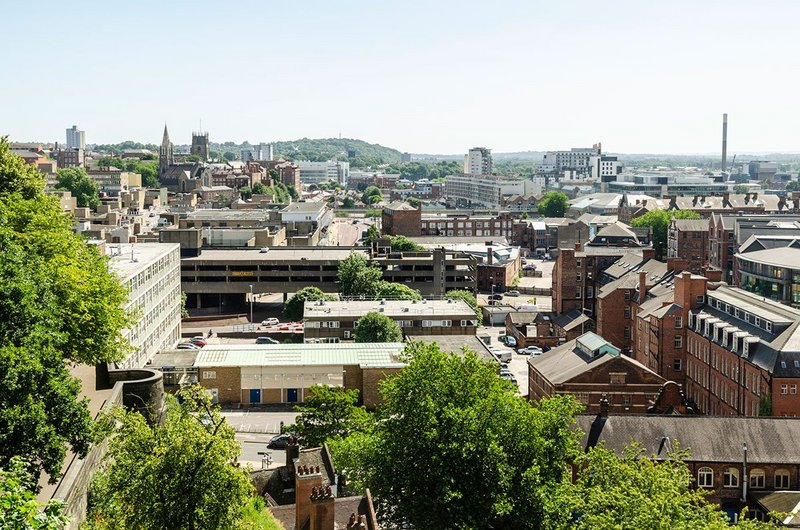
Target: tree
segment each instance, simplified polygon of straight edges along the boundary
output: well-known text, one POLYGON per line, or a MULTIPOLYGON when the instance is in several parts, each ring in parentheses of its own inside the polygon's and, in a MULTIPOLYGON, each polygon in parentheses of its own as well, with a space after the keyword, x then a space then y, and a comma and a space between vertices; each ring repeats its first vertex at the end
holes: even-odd
POLYGON ((236 461, 241 446, 234 438, 235 432, 220 415, 218 407, 213 406, 205 390, 199 387, 188 387, 179 391, 181 402, 168 395, 168 410, 163 425, 150 426, 141 414, 134 412, 118 414, 110 420, 120 422, 120 426, 112 431, 107 456, 108 467, 96 475, 90 490, 91 505, 87 521, 90 530, 132 528, 151 530, 184 530, 222 528, 234 528, 251 496, 253 488, 247 473, 236 461))
POLYGON ((310 388, 303 405, 297 405, 296 410, 300 412, 295 424, 286 427, 286 431, 292 433, 298 437, 304 446, 311 447, 321 446, 325 442, 342 439, 355 432, 367 431, 371 426, 371 415, 362 407, 357 406, 359 395, 358 390, 326 385, 315 385, 310 388))
POLYGON ((230 161, 232 161, 237 160, 238 156, 234 152, 230 151, 225 151, 222 156, 225 160, 230 161))
POLYGON ((44 505, 38 503, 34 492, 36 484, 34 477, 27 471, 28 465, 22 460, 15 458, 9 464, 8 470, 0 470, 0 528, 8 530, 58 530, 63 529, 68 520, 62 513, 63 505, 56 501, 51 501, 44 505))
POLYGON ((800 180, 792 180, 786 184, 786 190, 789 191, 800 191, 800 180))
POLYGON ((383 402, 377 409, 374 430, 366 433, 357 433, 331 445, 337 467, 358 488, 368 486, 380 504, 380 510, 392 523, 417 528, 540 528, 550 491, 571 476, 567 464, 581 452, 573 429, 574 417, 580 407, 571 397, 557 397, 542 401, 535 407, 516 394, 512 385, 497 376, 497 368, 480 360, 475 352, 465 351, 463 355, 442 353, 436 344, 413 343, 406 349, 411 359, 401 373, 385 380, 379 387, 383 402))
POLYGON ((286 318, 292 321, 299 321, 303 319, 304 309, 304 305, 306 301, 326 300, 335 300, 334 296, 325 293, 316 287, 305 287, 296 292, 284 305, 283 313, 286 318))
POLYGON ((247 186, 243 186, 238 190, 241 197, 246 200, 251 198, 253 194, 253 190, 249 187, 247 186))
POLYGON ((749 192, 749 186, 743 184, 739 184, 734 186, 733 191, 734 193, 739 194, 745 194, 749 192))
POLYGON ((382 280, 382 275, 381 270, 371 263, 363 254, 359 254, 352 252, 348 257, 340 262, 338 269, 338 280, 340 284, 340 294, 349 297, 356 297, 375 298, 379 285, 382 280))
POLYGON ((268 187, 261 182, 257 182, 253 184, 252 189, 252 194, 257 195, 262 195, 267 193, 268 187))
POLYGON ((185 292, 181 290, 181 319, 186 319, 190 316, 188 311, 186 307, 187 300, 187 296, 185 292))
MULTIPOLYGON (((706 502, 704 490, 691 487, 695 478, 683 460, 687 453, 679 452, 670 454, 667 460, 659 462, 649 458, 640 447, 632 445, 619 458, 611 451, 602 447, 596 447, 578 457, 574 464, 578 472, 575 484, 565 480, 549 497, 547 529, 608 530, 623 528, 646 528, 721 529, 730 528, 727 515, 717 505, 706 502)), ((741 524, 733 527, 751 529, 776 527, 743 518, 741 524)))
POLYGON ((42 193, 44 178, 40 173, 31 173, 14 160, 19 158, 9 153, 5 139, 0 141, 0 268, 0 434, 0 467, 6 466, 14 456, 24 456, 36 478, 43 469, 53 482, 57 480, 67 447, 80 456, 84 455, 88 446, 91 421, 86 403, 77 399, 81 385, 69 375, 67 362, 92 365, 122 359, 131 347, 121 332, 133 321, 123 308, 128 293, 109 269, 107 259, 73 232, 70 218, 63 215, 56 198, 42 193), (41 185, 34 183, 38 174, 41 185), (14 171, 21 171, 15 181, 14 171))
POLYGON ((379 240, 381 236, 380 232, 375 224, 371 224, 367 229, 365 234, 363 238, 365 244, 370 245, 374 242, 379 240))
POLYGON ((415 208, 419 207, 420 203, 421 203, 420 199, 419 199, 415 197, 409 197, 407 200, 408 204, 415 208))
POLYGON ((410 240, 406 236, 399 235, 392 237, 391 242, 391 250, 396 252, 409 251, 424 251, 426 248, 410 240))
POLYGON ((352 208, 355 206, 355 202, 352 198, 348 196, 343 199, 343 207, 346 208, 352 208))
POLYGON ((401 342, 403 338, 402 330, 396 322, 384 314, 376 312, 369 312, 358 320, 355 332, 355 341, 360 343, 389 342, 401 342))
POLYGON ((381 281, 378 285, 376 296, 378 298, 383 298, 393 300, 421 300, 422 298, 419 292, 403 284, 393 282, 381 281))
POLYGON ((631 225, 634 227, 643 227, 648 226, 652 228, 652 234, 653 244, 657 259, 661 260, 666 256, 667 242, 667 234, 668 228, 672 219, 699 219, 700 217, 696 212, 689 210, 676 210, 672 211, 664 210, 652 210, 645 214, 632 220, 631 225))
POLYGON ((538 206, 539 214, 543 217, 564 217, 565 213, 569 206, 569 197, 561 192, 553 191, 547 191, 538 206))
POLYGON ((62 168, 57 170, 57 178, 56 189, 71 191, 70 192, 77 200, 78 207, 87 207, 95 209, 100 205, 98 184, 92 179, 88 175, 83 167, 72 167, 68 168, 62 168))
POLYGON ((475 313, 479 323, 483 320, 481 309, 479 307, 476 299, 473 293, 465 290, 450 290, 445 295, 445 299, 452 300, 463 300, 475 313))
POLYGON ((375 186, 368 186, 362 194, 361 199, 362 203, 368 205, 382 201, 382 197, 379 188, 375 186))

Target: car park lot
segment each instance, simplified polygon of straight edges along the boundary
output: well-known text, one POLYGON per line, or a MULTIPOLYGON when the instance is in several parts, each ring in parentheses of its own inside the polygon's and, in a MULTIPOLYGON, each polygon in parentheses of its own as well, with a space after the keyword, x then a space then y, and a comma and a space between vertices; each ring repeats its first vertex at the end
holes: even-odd
POLYGON ((527 363, 529 356, 517 354, 514 349, 507 346, 499 341, 498 337, 505 334, 505 328, 501 326, 497 326, 491 327, 485 326, 478 329, 477 334, 479 337, 490 336, 490 342, 489 347, 496 350, 510 353, 511 360, 508 364, 508 368, 517 380, 519 393, 525 397, 528 393, 528 378, 527 363))

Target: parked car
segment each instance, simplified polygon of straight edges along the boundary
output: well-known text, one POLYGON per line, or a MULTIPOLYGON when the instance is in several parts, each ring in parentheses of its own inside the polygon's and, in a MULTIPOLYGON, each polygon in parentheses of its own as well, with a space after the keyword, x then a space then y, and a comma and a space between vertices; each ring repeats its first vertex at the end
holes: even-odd
POLYGON ((207 345, 207 341, 205 339, 199 338, 192 338, 190 341, 191 344, 194 344, 198 346, 203 347, 207 345))
POLYGON ((503 343, 512 348, 517 346, 517 343, 515 338, 511 336, 506 335, 502 335, 498 337, 498 340, 503 343))
POLYGON ((273 326, 281 324, 278 318, 271 317, 273 318, 268 318, 262 321, 261 324, 263 326, 273 326))
POLYGON ((516 297, 520 296, 520 292, 517 290, 510 290, 505 293, 506 296, 516 297))
POLYGON ((291 435, 287 434, 281 434, 275 436, 271 438, 267 446, 270 449, 284 449, 288 446, 288 441, 291 435))
POLYGON ((279 341, 276 340, 270 337, 262 336, 264 337, 257 337, 255 343, 258 344, 279 344, 279 341))
POLYGON ((542 349, 538 347, 533 346, 531 347, 521 348, 516 352, 522 355, 540 355, 543 353, 542 349))
POLYGON ((502 301, 503 297, 502 294, 493 294, 488 296, 488 300, 493 301, 502 301))
POLYGON ((510 362, 512 357, 511 352, 506 350, 496 349, 492 349, 491 352, 498 360, 499 362, 504 363, 510 362))
POLYGON ((194 344, 190 342, 186 342, 184 343, 180 343, 177 345, 177 349, 186 349, 197 350, 201 349, 201 346, 194 344))
POLYGON ((535 270, 537 269, 536 265, 532 264, 528 264, 530 265, 525 265, 523 266, 523 270, 535 270))
POLYGON ((516 377, 511 373, 501 373, 499 378, 509 381, 513 384, 517 386, 518 386, 518 383, 516 377))

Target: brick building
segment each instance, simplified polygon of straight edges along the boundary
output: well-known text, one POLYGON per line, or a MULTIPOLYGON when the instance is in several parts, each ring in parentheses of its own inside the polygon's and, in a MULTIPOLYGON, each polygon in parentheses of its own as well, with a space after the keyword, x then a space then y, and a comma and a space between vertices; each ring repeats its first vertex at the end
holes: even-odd
MULTIPOLYGON (((581 444, 586 450, 601 443, 621 457, 633 441, 640 444, 646 454, 658 461, 668 461, 671 451, 678 447, 688 452, 684 459, 694 479, 694 487, 704 489, 708 494, 708 500, 719 504, 732 518, 748 505, 754 517, 761 518, 769 511, 785 511, 797 513, 796 507, 800 501, 800 454, 797 450, 797 441, 800 437, 800 419, 776 418, 739 418, 681 415, 664 415, 584 414, 577 417, 577 426, 583 433, 581 444), (778 497, 792 496, 779 508, 776 504, 776 493, 778 497)), ((788 519, 794 525, 800 522, 796 516, 788 519)))
POLYGON ((688 270, 698 275, 708 267, 709 257, 709 220, 672 219, 668 228, 667 239, 667 257, 685 259, 688 264, 688 270))
POLYGON ((508 312, 505 320, 506 334, 515 338, 518 348, 531 346, 546 347, 553 347, 565 341, 565 335, 560 328, 556 327, 553 321, 556 315, 551 313, 520 311, 508 312))
POLYGON ((579 337, 538 356, 533 356, 528 360, 529 400, 537 400, 559 394, 572 394, 592 412, 599 412, 601 398, 606 397, 611 411, 622 413, 644 413, 652 405, 666 380, 634 359, 621 354, 620 350, 595 333, 587 332, 579 337))
POLYGON ((306 302, 304 308, 304 337, 306 342, 335 342, 354 339, 359 319, 368 313, 381 313, 395 321, 406 335, 424 336, 429 335, 475 335, 478 322, 474 310, 462 300, 377 300, 371 301, 357 300, 347 301, 326 301, 306 302))
POLYGON ((800 311, 743 290, 709 283, 704 303, 690 312, 687 324, 686 396, 697 404, 699 410, 708 414, 754 416, 758 415, 793 416, 800 415, 800 316, 800 311))
POLYGON ((511 241, 514 229, 514 220, 511 214, 507 212, 501 212, 496 215, 461 215, 427 214, 420 219, 420 235, 427 236, 467 237, 471 236, 482 237, 504 237, 511 241))
POLYGON ((382 210, 382 232, 386 235, 396 236, 400 235, 412 237, 421 235, 421 208, 415 208, 408 203, 403 201, 395 201, 386 206, 382 210))

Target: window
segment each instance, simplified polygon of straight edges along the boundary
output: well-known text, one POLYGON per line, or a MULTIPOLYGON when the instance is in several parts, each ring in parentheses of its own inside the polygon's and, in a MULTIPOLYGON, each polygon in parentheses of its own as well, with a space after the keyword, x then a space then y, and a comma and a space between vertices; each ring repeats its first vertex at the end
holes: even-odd
POLYGON ((626 301, 631 299, 631 294, 629 290, 625 290, 624 294, 624 298, 626 301))
POLYGON ((203 371, 202 374, 202 378, 205 379, 216 379, 216 371, 203 371))
POLYGON ((579 392, 577 393, 576 394, 576 400, 583 404, 588 404, 589 402, 589 393, 587 392, 579 392))
POLYGON ((580 286, 576 286, 575 291, 575 298, 581 298, 581 288, 580 286))
POLYGON ((471 320, 461 320, 461 327, 470 327, 475 325, 475 322, 471 320))
POLYGON ((738 469, 734 468, 726 468, 723 474, 724 483, 724 487, 729 488, 735 488, 739 486, 739 473, 738 469))
POLYGON ((625 339, 630 339, 631 337, 631 328, 628 326, 627 325, 624 329, 624 334, 623 334, 625 339))
POLYGON ((581 272, 577 272, 576 275, 576 281, 580 282, 582 279, 582 277, 581 272))
POLYGON ((422 323, 422 327, 432 327, 432 321, 428 320, 423 320, 422 323))
POLYGON ((698 474, 697 481, 698 487, 705 488, 713 488, 714 474, 712 469, 708 467, 703 467, 698 470, 698 474))
POLYGON ((788 385, 786 384, 782 384, 781 387, 781 394, 784 395, 788 393, 788 385))
POLYGON ((761 469, 752 469, 750 476, 750 488, 763 489, 765 486, 765 472, 761 469))
POLYGON ((682 348, 682 336, 679 335, 674 337, 674 348, 678 349, 682 348))
POLYGON ((682 327, 682 317, 680 316, 676 316, 675 319, 675 329, 681 329, 682 327))
POLYGON ((626 306, 624 309, 624 318, 630 318, 631 316, 631 308, 630 306, 626 306))
POLYGON ((797 394, 797 386, 796 384, 792 384, 791 386, 790 384, 790 394, 797 394))
POLYGON ((627 394, 623 395, 623 405, 626 406, 630 406, 632 402, 631 396, 627 394))
POLYGON ((775 485, 775 489, 789 489, 790 485, 790 472, 784 469, 780 469, 775 471, 774 481, 775 485))
POLYGON ((702 295, 700 295, 696 297, 696 300, 698 304, 703 304, 704 302, 704 296, 702 295))
POLYGON ((681 359, 674 359, 673 362, 673 370, 676 371, 681 371, 681 359))
POLYGON ((610 373, 610 383, 616 385, 621 384, 625 384, 626 378, 626 373, 610 373))

